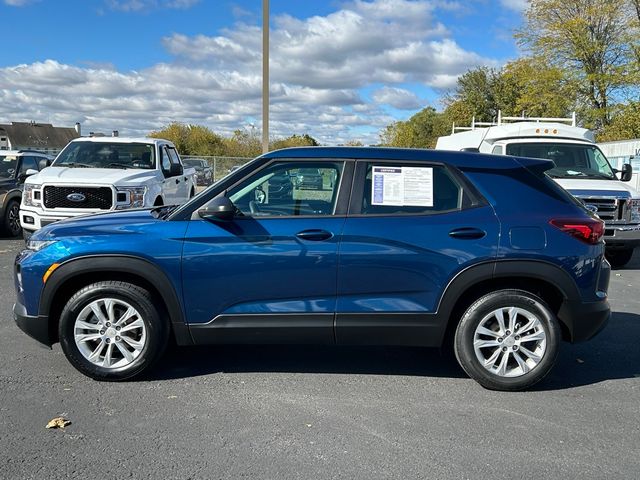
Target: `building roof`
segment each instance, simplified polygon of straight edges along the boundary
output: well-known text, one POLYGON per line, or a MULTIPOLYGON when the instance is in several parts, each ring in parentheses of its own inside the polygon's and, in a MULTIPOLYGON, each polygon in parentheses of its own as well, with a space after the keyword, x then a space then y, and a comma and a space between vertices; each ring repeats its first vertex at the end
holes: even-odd
POLYGON ((30 147, 28 148, 43 148, 62 149, 71 140, 79 136, 74 127, 55 127, 51 124, 47 124, 31 122, 13 122, 10 124, 0 124, 0 130, 4 130, 14 148, 30 147))

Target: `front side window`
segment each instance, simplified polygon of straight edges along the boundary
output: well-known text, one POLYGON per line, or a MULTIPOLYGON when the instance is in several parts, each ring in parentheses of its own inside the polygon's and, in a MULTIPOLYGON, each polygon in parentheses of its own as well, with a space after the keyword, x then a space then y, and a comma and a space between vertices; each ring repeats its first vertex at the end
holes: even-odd
POLYGON ((229 190, 227 196, 243 214, 257 217, 264 216, 279 216, 330 215, 334 212, 339 183, 343 169, 343 162, 298 162, 292 161, 275 163, 263 169, 229 190))
POLYGON ((402 214, 425 215, 461 209, 466 198, 462 187, 443 166, 419 164, 385 163, 377 163, 371 162, 366 164, 366 174, 362 196, 360 202, 360 213, 367 215, 386 214, 402 214))
POLYGON ((22 163, 20 167, 20 174, 26 174, 27 170, 31 169, 34 170, 38 170, 38 160, 40 160, 36 157, 28 156, 24 156, 22 160, 22 163))
POLYGON ((17 164, 17 157, 14 155, 0 155, 0 178, 14 178, 15 171, 17 164))
POLYGON ((565 143, 554 143, 541 142, 537 143, 515 143, 507 145, 507 155, 536 158, 551 160, 555 163, 555 167, 546 173, 553 178, 601 178, 612 179, 616 178, 612 169, 606 158, 598 148, 592 145, 588 145, 565 143))
POLYGON ((71 142, 60 154, 52 166, 79 168, 122 168, 151 169, 155 168, 154 144, 137 143, 97 142, 84 141, 86 142, 71 142))

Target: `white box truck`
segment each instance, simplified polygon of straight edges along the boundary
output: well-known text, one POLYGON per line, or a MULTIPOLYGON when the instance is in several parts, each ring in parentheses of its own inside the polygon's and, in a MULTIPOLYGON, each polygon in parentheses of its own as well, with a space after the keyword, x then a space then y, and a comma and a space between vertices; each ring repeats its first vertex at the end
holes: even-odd
POLYGON ((613 267, 622 267, 632 258, 634 248, 640 244, 640 193, 626 183, 633 177, 631 164, 623 164, 620 170, 612 168, 605 156, 595 143, 593 132, 576 126, 575 114, 570 118, 545 118, 503 117, 499 114, 497 123, 479 122, 472 121, 471 127, 453 127, 452 134, 438 138, 436 149, 460 151, 464 150, 484 153, 548 159, 554 161, 556 167, 546 172, 550 177, 584 203, 587 208, 598 215, 605 223, 606 255, 613 267))

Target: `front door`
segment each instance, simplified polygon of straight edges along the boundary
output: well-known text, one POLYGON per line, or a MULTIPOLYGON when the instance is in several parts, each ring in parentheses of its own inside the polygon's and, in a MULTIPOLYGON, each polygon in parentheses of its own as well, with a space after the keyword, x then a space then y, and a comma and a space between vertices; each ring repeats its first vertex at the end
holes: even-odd
POLYGON ((444 319, 437 316, 439 302, 448 283, 467 266, 478 261, 494 259, 497 253, 499 225, 492 208, 482 200, 456 171, 443 165, 421 162, 362 161, 357 164, 349 215, 344 225, 339 257, 336 338, 338 343, 359 344, 391 344, 440 345, 444 319))
POLYGON ((345 177, 350 177, 351 163, 339 161, 275 161, 241 181, 225 193, 239 210, 233 221, 195 219, 190 221, 185 240, 183 256, 183 283, 187 318, 196 343, 249 343, 334 343, 333 325, 337 291, 336 281, 338 244, 345 219, 345 212, 337 208, 341 184, 343 190, 351 186, 345 177), (303 187, 299 177, 300 168, 316 168, 322 179, 311 188, 303 187))

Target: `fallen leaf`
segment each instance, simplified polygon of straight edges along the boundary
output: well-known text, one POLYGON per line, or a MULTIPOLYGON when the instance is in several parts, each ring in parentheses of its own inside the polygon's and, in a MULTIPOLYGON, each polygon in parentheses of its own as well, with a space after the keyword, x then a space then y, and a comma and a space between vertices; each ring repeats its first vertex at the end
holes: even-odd
POLYGON ((583 360, 579 358, 576 359, 577 363, 581 364, 585 363, 584 360, 583 360))
POLYGON ((57 417, 50 420, 46 426, 47 429, 56 428, 64 429, 64 428, 72 423, 72 422, 63 417, 57 417))
POLYGON ((306 426, 310 428, 311 426, 312 428, 312 424, 306 424, 306 426))
POLYGON ((166 398, 170 399, 174 399, 179 398, 175 395, 171 395, 166 398))

